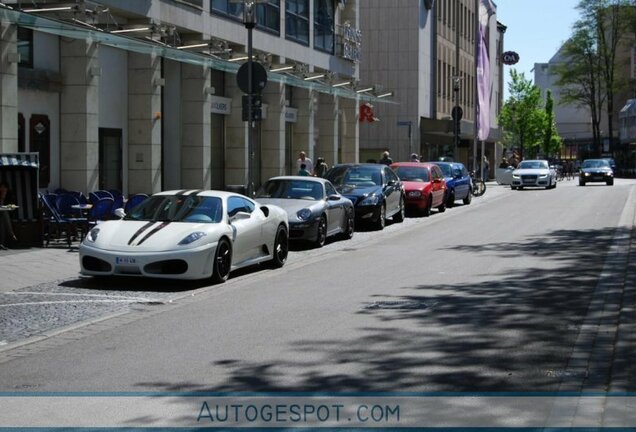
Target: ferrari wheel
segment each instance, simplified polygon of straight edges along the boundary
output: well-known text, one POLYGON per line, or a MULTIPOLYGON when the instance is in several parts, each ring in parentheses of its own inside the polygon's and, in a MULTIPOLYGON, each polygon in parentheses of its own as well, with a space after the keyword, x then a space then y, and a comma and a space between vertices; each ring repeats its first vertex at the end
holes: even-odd
POLYGON ((283 267, 287 259, 288 255, 289 248, 288 243, 288 235, 287 230, 284 225, 280 225, 277 231, 274 247, 273 256, 271 263, 274 268, 278 268, 283 267))
POLYGON ((224 283, 228 278, 231 270, 232 252, 229 242, 225 239, 221 239, 218 243, 214 259, 212 280, 216 283, 224 283))
POLYGON ((323 247, 326 242, 327 234, 327 222, 325 216, 323 215, 320 219, 318 224, 316 240, 314 241, 314 245, 319 248, 323 247))

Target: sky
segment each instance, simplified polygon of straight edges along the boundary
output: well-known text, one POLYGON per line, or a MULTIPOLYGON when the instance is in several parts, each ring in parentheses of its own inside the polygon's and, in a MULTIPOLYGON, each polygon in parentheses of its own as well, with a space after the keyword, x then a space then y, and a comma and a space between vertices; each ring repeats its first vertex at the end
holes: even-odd
MULTIPOLYGON (((531 71, 536 63, 547 63, 570 35, 572 26, 579 17, 579 12, 575 9, 580 0, 494 0, 497 7, 497 20, 508 27, 504 36, 504 51, 516 51, 521 56, 518 64, 514 66, 503 66, 507 84, 509 80, 509 71, 511 67, 525 73, 525 77, 534 81, 534 75, 531 71)), ((506 83, 505 97, 507 97, 508 93, 506 83)))

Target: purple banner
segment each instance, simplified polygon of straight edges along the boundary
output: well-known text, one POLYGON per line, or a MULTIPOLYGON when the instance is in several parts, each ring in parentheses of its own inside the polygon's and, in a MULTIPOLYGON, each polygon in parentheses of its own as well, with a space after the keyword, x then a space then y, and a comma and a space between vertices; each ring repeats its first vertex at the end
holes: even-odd
POLYGON ((488 42, 488 27, 490 16, 494 14, 494 6, 490 0, 480 0, 479 9, 479 33, 477 39, 477 79, 478 101, 476 109, 476 121, 477 135, 478 139, 484 141, 488 138, 490 131, 490 116, 492 84, 488 42))

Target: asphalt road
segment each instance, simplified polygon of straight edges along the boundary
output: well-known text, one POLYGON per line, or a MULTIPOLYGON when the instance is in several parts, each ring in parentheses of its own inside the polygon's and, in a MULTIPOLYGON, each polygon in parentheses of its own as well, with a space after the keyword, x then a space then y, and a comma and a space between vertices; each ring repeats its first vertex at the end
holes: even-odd
MULTIPOLYGON (((575 182, 561 182, 556 190, 513 190, 496 186, 469 206, 458 206, 427 218, 410 218, 381 232, 361 232, 350 241, 332 243, 319 250, 294 251, 284 269, 247 271, 235 276, 223 285, 210 287, 124 280, 105 286, 81 279, 64 282, 62 291, 81 290, 80 294, 133 296, 141 299, 118 309, 77 320, 81 325, 35 343, 0 352, 0 391, 541 391, 620 388, 634 390, 633 347, 621 339, 622 304, 633 299, 625 281, 636 196, 636 181, 618 179, 614 187, 597 186, 577 187, 575 182)), ((62 288, 42 286, 43 291, 62 288)))

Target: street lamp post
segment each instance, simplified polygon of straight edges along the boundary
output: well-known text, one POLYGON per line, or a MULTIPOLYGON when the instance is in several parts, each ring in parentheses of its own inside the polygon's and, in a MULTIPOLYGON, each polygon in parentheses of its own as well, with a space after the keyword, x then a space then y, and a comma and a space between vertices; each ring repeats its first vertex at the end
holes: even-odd
POLYGON ((463 112, 459 104, 459 94, 461 86, 461 77, 457 75, 452 77, 454 97, 454 107, 452 112, 453 126, 453 156, 454 160, 457 160, 457 155, 460 139, 460 128, 463 112))

